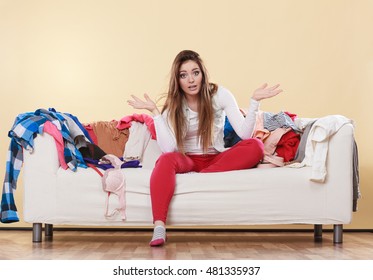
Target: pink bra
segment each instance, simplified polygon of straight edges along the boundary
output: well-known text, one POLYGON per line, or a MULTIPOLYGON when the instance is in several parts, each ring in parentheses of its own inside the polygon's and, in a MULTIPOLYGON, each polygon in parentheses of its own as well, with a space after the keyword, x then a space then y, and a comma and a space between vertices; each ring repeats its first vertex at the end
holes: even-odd
POLYGON ((107 196, 105 204, 105 214, 104 212, 105 217, 111 217, 120 211, 122 218, 123 222, 126 219, 125 210, 126 205, 125 200, 125 188, 126 186, 125 181, 125 177, 121 170, 121 166, 123 163, 116 155, 108 154, 101 158, 99 164, 110 164, 114 166, 114 168, 110 168, 106 170, 103 175, 94 165, 89 164, 90 167, 94 168, 96 172, 102 176, 102 181, 103 191, 107 192, 107 196), (109 198, 112 193, 118 195, 120 207, 113 210, 111 214, 109 214, 109 198))

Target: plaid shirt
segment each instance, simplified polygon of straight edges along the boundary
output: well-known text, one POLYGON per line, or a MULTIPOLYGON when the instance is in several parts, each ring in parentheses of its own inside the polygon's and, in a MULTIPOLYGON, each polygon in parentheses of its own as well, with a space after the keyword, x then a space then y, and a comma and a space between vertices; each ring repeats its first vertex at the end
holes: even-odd
POLYGON ((53 109, 46 110, 44 109, 39 109, 32 113, 24 113, 17 116, 11 130, 9 131, 8 135, 11 139, 7 157, 5 178, 4 180, 1 204, 0 218, 2 223, 10 223, 19 221, 17 210, 14 199, 13 193, 16 189, 17 181, 23 162, 23 149, 32 152, 34 147, 34 139, 38 134, 42 134, 45 122, 48 121, 52 122, 61 132, 65 144, 64 153, 65 160, 68 166, 71 170, 76 171, 78 166, 86 168, 87 167, 80 152, 74 145, 74 141, 71 137, 63 114, 57 112, 53 109))

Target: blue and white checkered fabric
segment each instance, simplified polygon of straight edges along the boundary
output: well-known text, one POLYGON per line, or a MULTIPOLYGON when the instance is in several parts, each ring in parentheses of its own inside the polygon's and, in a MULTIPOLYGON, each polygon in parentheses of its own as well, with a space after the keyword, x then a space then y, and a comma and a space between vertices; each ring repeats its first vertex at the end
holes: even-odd
POLYGON ((34 147, 34 139, 37 134, 42 134, 43 132, 45 122, 48 121, 52 122, 61 132, 65 144, 64 153, 65 160, 69 168, 74 171, 79 167, 87 167, 80 152, 75 146, 74 141, 70 135, 69 129, 62 113, 57 112, 53 109, 46 110, 44 109, 39 109, 32 113, 24 113, 17 116, 13 125, 8 134, 11 140, 7 156, 6 171, 3 186, 0 215, 0 221, 4 223, 10 223, 19 221, 19 220, 13 194, 17 186, 17 181, 23 162, 23 149, 32 152, 34 147))

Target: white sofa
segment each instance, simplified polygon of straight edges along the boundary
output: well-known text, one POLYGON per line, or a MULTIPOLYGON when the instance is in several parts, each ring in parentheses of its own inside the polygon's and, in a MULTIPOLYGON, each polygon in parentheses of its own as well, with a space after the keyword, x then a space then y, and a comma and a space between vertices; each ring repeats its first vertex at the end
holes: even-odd
MULTIPOLYGON (((353 126, 348 123, 330 138, 327 162, 327 175, 325 183, 317 183, 310 180, 312 167, 295 168, 283 167, 200 174, 196 173, 178 174, 176 190, 170 207, 168 224, 176 226, 226 226, 288 224, 307 224, 314 225, 314 240, 320 240, 322 235, 322 225, 334 225, 334 243, 341 243, 343 236, 343 224, 351 223, 353 204, 352 170, 353 154, 353 126)), ((154 139, 149 142, 144 155, 143 167, 122 169, 126 179, 126 220, 122 221, 119 214, 111 218, 105 218, 104 213, 106 195, 102 187, 101 177, 91 168, 80 168, 75 172, 60 168, 54 141, 51 136, 45 134, 36 136, 34 153, 24 152, 24 199, 23 212, 25 221, 33 224, 33 242, 42 242, 42 224, 45 224, 45 234, 50 237, 53 232, 53 225, 102 226, 128 227, 152 225, 151 205, 149 191, 149 179, 155 162, 160 152, 154 139)), ((110 208, 119 207, 117 196, 110 196, 110 208)))

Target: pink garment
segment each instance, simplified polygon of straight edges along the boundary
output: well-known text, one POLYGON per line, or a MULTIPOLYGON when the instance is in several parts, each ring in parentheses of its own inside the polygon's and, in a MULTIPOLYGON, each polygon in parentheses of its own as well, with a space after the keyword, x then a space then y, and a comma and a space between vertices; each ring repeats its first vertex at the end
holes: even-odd
POLYGON ((277 145, 281 138, 283 134, 287 133, 287 129, 283 128, 279 128, 271 132, 264 128, 263 111, 258 111, 255 129, 253 133, 253 138, 258 139, 264 143, 264 153, 263 162, 257 165, 260 168, 271 168, 285 165, 284 164, 284 159, 276 155, 275 152, 277 145))
POLYGON ((98 140, 93 127, 92 124, 83 124, 84 127, 87 131, 92 140, 95 145, 98 145, 98 140))
POLYGON ((252 138, 256 138, 262 140, 260 141, 264 142, 266 138, 270 135, 270 131, 264 128, 264 122, 263 115, 263 111, 258 111, 256 118, 256 122, 254 132, 253 130, 252 138))
POLYGON ((277 155, 276 150, 277 146, 279 142, 283 136, 284 135, 292 129, 290 128, 278 128, 273 131, 269 135, 264 142, 264 155, 263 164, 270 163, 271 163, 276 166, 284 166, 284 158, 281 157, 277 155))
POLYGON ((65 161, 64 154, 64 144, 61 132, 58 129, 52 122, 48 121, 46 121, 43 128, 43 132, 50 134, 53 138, 54 138, 57 150, 59 161, 61 166, 64 170, 68 169, 68 167, 65 161))
POLYGON ((121 166, 123 162, 117 157, 111 154, 108 154, 101 158, 99 164, 111 164, 115 168, 110 168, 106 170, 102 173, 94 164, 88 163, 86 164, 99 174, 102 178, 102 183, 103 189, 107 194, 105 205, 105 210, 104 217, 112 217, 115 213, 120 213, 124 222, 126 219, 126 200, 125 202, 126 184, 125 176, 121 170, 121 166), (117 195, 119 200, 120 208, 117 208, 109 214, 109 198, 112 193, 117 195))
MULTIPOLYGON (((259 139, 264 143, 264 157, 262 163, 257 166, 260 168, 264 168, 273 167, 284 166, 284 160, 287 159, 292 156, 287 154, 286 159, 284 159, 285 151, 279 149, 279 153, 277 153, 278 144, 280 143, 283 136, 290 132, 291 132, 291 128, 278 128, 271 132, 264 128, 263 111, 258 111, 255 129, 252 137, 259 139)), ((293 120, 298 116, 288 112, 284 112, 293 120)))
POLYGON ((111 217, 117 212, 121 213, 122 219, 123 221, 126 220, 126 216, 125 212, 126 208, 125 195, 126 182, 125 177, 121 170, 121 166, 123 162, 117 157, 111 154, 108 154, 101 158, 100 163, 110 163, 115 167, 106 170, 103 175, 102 181, 103 183, 103 191, 107 192, 107 196, 105 206, 105 217, 111 217), (110 214, 108 213, 109 209, 109 198, 112 193, 117 195, 119 199, 120 207, 116 209, 110 214))
POLYGON ((120 119, 117 125, 117 129, 121 129, 120 130, 131 127, 131 123, 132 121, 136 121, 141 123, 145 123, 149 130, 151 134, 151 138, 154 139, 156 139, 156 133, 153 118, 150 116, 146 114, 136 114, 135 112, 135 114, 127 116, 124 117, 120 119))

